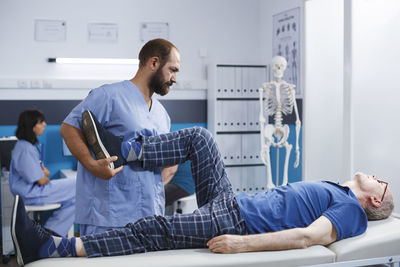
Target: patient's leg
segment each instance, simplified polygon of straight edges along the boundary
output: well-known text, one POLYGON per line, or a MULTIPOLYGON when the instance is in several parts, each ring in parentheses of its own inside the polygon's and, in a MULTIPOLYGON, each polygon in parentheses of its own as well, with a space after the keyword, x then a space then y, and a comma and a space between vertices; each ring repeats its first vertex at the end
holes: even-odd
POLYGON ((177 215, 172 217, 150 216, 141 219, 134 223, 128 224, 125 228, 110 230, 104 233, 81 237, 87 257, 122 255, 152 251, 172 249, 205 247, 208 240, 215 236, 223 234, 246 234, 247 232, 244 222, 240 215, 239 209, 225 172, 223 163, 215 142, 210 133, 202 128, 196 127, 157 136, 143 136, 140 145, 144 169, 152 169, 156 167, 173 165, 191 160, 193 177, 195 181, 196 191, 199 209, 190 214, 177 215))
POLYGON ((169 217, 156 216, 156 215, 143 218, 134 223, 129 224, 124 228, 120 228, 107 231, 103 233, 81 237, 84 245, 85 251, 88 257, 125 255, 153 251, 177 249, 190 248, 205 248, 207 241, 216 236, 224 234, 232 234, 243 235, 248 233, 244 221, 240 215, 239 208, 234 197, 230 195, 222 194, 222 196, 196 210, 191 214, 176 215, 169 217))
POLYGON ((59 257, 76 256, 75 251, 75 238, 68 239, 63 237, 56 237, 52 236, 39 224, 31 220, 28 216, 25 210, 25 206, 23 200, 17 195, 15 198, 12 214, 11 229, 11 233, 16 253, 18 266, 22 266, 30 262, 49 257, 59 257))
POLYGON ((86 257, 87 255, 85 250, 84 247, 82 240, 80 238, 76 238, 75 249, 77 258, 78 257, 86 257))
POLYGON ((143 160, 143 168, 151 170, 157 167, 169 166, 183 163, 187 160, 191 160, 191 169, 195 184, 196 193, 198 208, 207 203, 215 196, 222 192, 231 192, 232 190, 230 183, 226 175, 225 168, 215 141, 210 132, 203 128, 199 127, 189 128, 157 136, 142 136, 138 139, 133 139, 122 142, 120 138, 115 136, 109 132, 92 116, 90 111, 86 110, 82 116, 83 126, 83 131, 89 145, 97 158, 102 159, 104 155, 124 157, 122 161, 131 160, 135 161, 139 160, 143 160))
POLYGON ((158 166, 168 166, 183 163, 187 160, 191 160, 191 168, 192 174, 195 184, 197 202, 198 208, 209 202, 216 196, 223 192, 232 192, 231 186, 226 174, 224 165, 221 156, 214 139, 209 131, 200 127, 183 129, 179 131, 157 136, 144 136, 142 142, 143 164, 143 169, 152 169, 158 166))
POLYGON ((247 234, 245 223, 240 214, 239 208, 233 193, 223 192, 211 202, 196 210, 191 214, 178 215, 170 217, 155 216, 148 216, 128 225, 124 228, 111 230, 98 234, 69 239, 51 236, 39 225, 29 219, 26 213, 22 199, 16 199, 13 211, 12 228, 12 235, 16 250, 18 262, 21 265, 44 258, 51 257, 82 256, 92 257, 122 255, 152 251, 187 248, 196 248, 205 247, 207 241, 213 237, 224 234, 247 234))

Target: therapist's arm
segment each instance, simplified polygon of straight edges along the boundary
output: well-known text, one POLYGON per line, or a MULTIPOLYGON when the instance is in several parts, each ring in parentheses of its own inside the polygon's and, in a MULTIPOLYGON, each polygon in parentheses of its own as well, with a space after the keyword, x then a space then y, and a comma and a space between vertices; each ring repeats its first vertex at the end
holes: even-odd
POLYGON ((304 228, 296 228, 275 232, 251 235, 222 235, 214 238, 208 241, 207 245, 212 252, 219 253, 235 253, 255 251, 260 251, 281 250, 306 248, 315 245, 327 245, 336 241, 337 233, 335 228, 328 218, 321 216, 310 225, 304 228))
POLYGON ((174 166, 163 167, 162 174, 161 172, 163 184, 166 185, 173 177, 177 171, 178 167, 178 165, 172 165, 174 166))
POLYGON ((61 126, 60 133, 64 140, 68 148, 77 160, 91 173, 97 177, 106 180, 110 179, 122 170, 123 166, 118 167, 120 168, 112 169, 109 167, 109 163, 116 160, 118 158, 115 156, 109 158, 97 160, 93 158, 89 150, 84 137, 80 129, 74 127, 68 124, 64 123, 61 126))

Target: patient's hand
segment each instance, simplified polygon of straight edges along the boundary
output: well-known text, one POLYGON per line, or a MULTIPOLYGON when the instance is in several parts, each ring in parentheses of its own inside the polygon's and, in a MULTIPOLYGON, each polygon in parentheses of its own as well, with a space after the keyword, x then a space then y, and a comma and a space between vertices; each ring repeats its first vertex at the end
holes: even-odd
POLYGON ((243 239, 243 236, 239 235, 222 235, 213 238, 207 242, 207 245, 212 252, 216 253, 220 253, 227 254, 245 252, 246 250, 246 245, 243 239))
POLYGON ((104 159, 94 160, 89 164, 91 165, 87 167, 88 171, 97 177, 105 180, 109 180, 123 169, 123 165, 115 169, 111 169, 109 166, 109 163, 114 161, 117 160, 117 156, 112 156, 112 157, 104 159))

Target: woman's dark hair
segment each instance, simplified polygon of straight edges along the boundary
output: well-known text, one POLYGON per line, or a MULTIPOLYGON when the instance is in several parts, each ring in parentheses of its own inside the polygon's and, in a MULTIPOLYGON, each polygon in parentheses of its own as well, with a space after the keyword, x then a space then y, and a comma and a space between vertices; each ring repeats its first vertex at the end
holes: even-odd
POLYGON ((37 124, 35 123, 41 122, 45 120, 44 114, 41 111, 37 110, 24 110, 19 116, 18 123, 18 127, 16 131, 16 135, 18 139, 22 139, 34 144, 38 142, 38 140, 34 132, 33 131, 33 127, 37 124))

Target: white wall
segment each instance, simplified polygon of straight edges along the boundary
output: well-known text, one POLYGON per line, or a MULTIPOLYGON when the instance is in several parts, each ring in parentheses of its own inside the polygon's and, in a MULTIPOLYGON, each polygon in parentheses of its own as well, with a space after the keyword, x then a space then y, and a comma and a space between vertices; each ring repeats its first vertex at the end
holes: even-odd
POLYGON ((335 179, 340 182, 350 179, 353 172, 360 171, 378 175, 378 177, 389 182, 390 187, 394 192, 395 212, 400 213, 400 200, 398 193, 400 186, 399 174, 400 166, 398 159, 400 128, 398 116, 400 109, 398 102, 400 98, 400 82, 397 78, 400 68, 397 61, 400 56, 400 19, 400 3, 395 0, 354 0, 350 1, 308 0, 305 7, 306 15, 306 82, 304 106, 305 123, 304 128, 304 170, 306 179, 316 180, 324 178, 335 179))
POLYGON ((342 182, 349 179, 343 171, 343 153, 343 1, 319 0, 310 0, 305 2, 305 30, 306 56, 305 60, 306 68, 305 72, 304 109, 303 145, 304 151, 304 180, 316 180, 327 179, 342 182))
POLYGON ((353 112, 353 130, 354 141, 353 145, 354 155, 354 170, 362 170, 369 173, 375 173, 380 178, 389 182, 389 186, 394 190, 395 202, 395 212, 400 213, 400 158, 399 154, 400 148, 400 126, 399 122, 400 106, 399 102, 400 96, 400 80, 398 76, 400 72, 399 60, 400 56, 400 2, 395 0, 386 0, 382 1, 372 0, 353 0, 353 72, 352 102, 353 112))
MULTIPOLYGON (((303 177, 308 180, 331 179, 342 181, 349 179, 345 161, 351 157, 351 172, 358 170, 373 172, 389 181, 392 188, 400 189, 398 159, 400 127, 396 122, 399 113, 400 81, 396 79, 400 69, 396 60, 400 57, 399 17, 400 13, 398 0, 354 0, 353 15, 352 77, 351 94, 344 89, 343 34, 343 1, 319 0, 203 0, 167 1, 113 0, 60 1, 48 0, 0 0, 0 79, 10 78, 67 79, 129 79, 135 73, 131 68, 111 67, 66 67, 45 63, 48 57, 62 56, 79 57, 136 57, 141 45, 139 38, 139 23, 144 22, 170 22, 170 40, 178 46, 182 55, 181 73, 178 78, 182 80, 205 80, 205 62, 210 61, 228 63, 269 63, 272 56, 272 16, 285 10, 305 5, 304 35, 306 47, 302 59, 306 66, 303 111, 303 177), (62 43, 34 42, 34 19, 60 19, 67 21, 67 41, 62 43), (104 22, 117 23, 119 27, 119 41, 115 44, 95 44, 87 42, 87 23, 104 22), (207 49, 207 59, 199 58, 199 49, 207 49), (351 116, 351 129, 344 128, 346 116, 351 116), (350 135, 350 148, 344 145, 350 135), (350 110, 346 105, 346 101, 350 101, 350 110), (347 151, 354 151, 350 156, 347 151)), ((69 92, 61 91, 58 97, 63 97, 69 92)), ((396 202, 398 212, 400 204, 398 196, 396 202)), ((13 99, 19 98, 19 93, 14 93, 13 99)), ((0 95, 0 100, 6 91, 2 89, 0 95)), ((42 89, 39 94, 47 94, 42 89)))
POLYGON ((182 58, 181 69, 178 79, 191 80, 205 80, 205 61, 253 62, 258 60, 260 52, 259 29, 259 0, 251 0, 247 1, 239 0, 206 0, 202 1, 192 0, 181 1, 177 0, 166 1, 162 0, 143 1, 139 0, 88 0, 84 1, 80 0, 57 1, 51 0, 0 0, 0 78, 15 78, 94 79, 98 78, 107 79, 127 79, 133 76, 135 69, 123 67, 97 67, 58 66, 46 62, 47 57, 111 57, 136 58, 141 46, 139 28, 140 22, 168 22, 170 26, 170 39, 180 50, 182 58), (40 42, 34 41, 34 19, 65 20, 67 24, 67 41, 62 43, 40 42), (102 22, 119 24, 119 38, 118 43, 110 44, 88 43, 87 28, 88 23, 100 23, 102 22), (207 58, 203 59, 199 57, 199 49, 207 49, 207 58))

